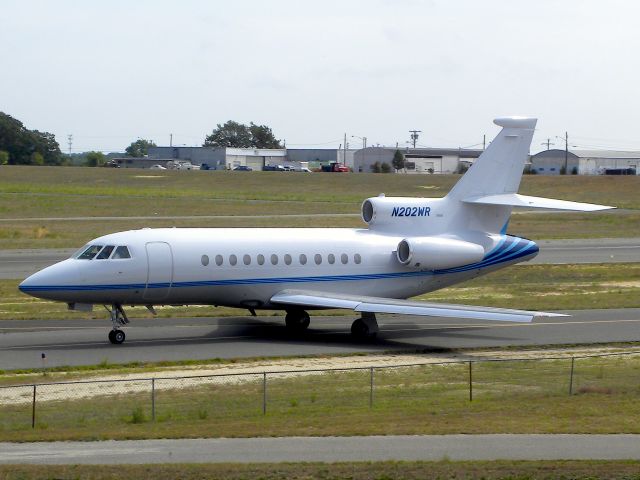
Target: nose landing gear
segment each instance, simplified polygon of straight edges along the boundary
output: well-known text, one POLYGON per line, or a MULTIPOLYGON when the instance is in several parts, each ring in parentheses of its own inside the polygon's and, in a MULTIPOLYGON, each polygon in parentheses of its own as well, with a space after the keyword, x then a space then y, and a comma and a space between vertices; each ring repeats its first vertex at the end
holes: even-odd
POLYGON ((113 304, 110 308, 106 306, 105 307, 109 312, 111 321, 113 326, 108 335, 109 341, 113 344, 121 344, 125 341, 126 337, 125 333, 119 328, 129 323, 127 316, 120 304, 113 304))

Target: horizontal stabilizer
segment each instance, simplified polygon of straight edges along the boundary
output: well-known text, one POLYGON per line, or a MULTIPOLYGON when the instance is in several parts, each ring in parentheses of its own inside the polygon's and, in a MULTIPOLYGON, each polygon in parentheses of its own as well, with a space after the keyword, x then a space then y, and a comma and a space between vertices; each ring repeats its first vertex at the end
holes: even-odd
POLYGON ((278 293, 271 298, 271 302, 275 304, 292 305, 308 308, 332 308, 349 309, 360 312, 398 314, 440 317, 463 318, 494 321, 529 322, 536 316, 567 316, 563 314, 497 308, 421 302, 408 300, 328 293, 316 291, 292 290, 285 290, 278 293))
POLYGON ((508 193, 506 194, 499 194, 473 197, 464 199, 463 202, 467 203, 520 207, 576 211, 581 211, 585 212, 612 209, 616 207, 560 200, 538 197, 522 195, 515 193, 508 193))

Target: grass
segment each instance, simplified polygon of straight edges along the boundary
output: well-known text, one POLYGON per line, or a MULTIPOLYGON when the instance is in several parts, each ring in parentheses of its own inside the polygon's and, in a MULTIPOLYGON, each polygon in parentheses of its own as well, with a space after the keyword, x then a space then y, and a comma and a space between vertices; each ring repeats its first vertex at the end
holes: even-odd
POLYGON ((573 395, 569 395, 571 359, 480 362, 473 363, 473 401, 469 401, 468 365, 464 363, 378 369, 374 370, 373 407, 369 407, 371 379, 369 369, 308 374, 268 374, 266 391, 267 413, 262 412, 264 394, 262 374, 192 379, 155 379, 155 422, 151 411, 150 380, 100 384, 89 391, 82 384, 71 387, 39 386, 35 429, 31 428, 31 387, 22 386, 0 391, 1 396, 10 394, 22 399, 20 403, 5 401, 0 414, 0 441, 89 440, 105 439, 357 435, 480 433, 640 433, 640 405, 637 400, 640 389, 637 379, 640 371, 640 356, 576 358, 573 382, 573 395), (67 391, 86 397, 71 400, 67 391))
MULTIPOLYGON (((640 308, 640 264, 580 264, 576 265, 519 265, 495 272, 461 284, 418 297, 422 300, 540 310, 568 310, 598 308, 640 308)), ((103 310, 97 306, 93 313, 67 311, 66 304, 41 300, 23 294, 17 290, 18 280, 0 280, 0 320, 80 318, 106 318, 103 310)), ((247 311, 233 308, 192 306, 188 307, 157 307, 158 315, 164 318, 223 316, 246 316, 247 311)), ((126 309, 132 318, 151 316, 144 306, 126 309)), ((344 310, 315 311, 317 315, 334 315, 345 314, 344 310)), ((281 312, 261 311, 260 314, 281 316, 281 312)))
MULTIPOLYGON (((363 226, 358 216, 360 205, 365 198, 384 192, 388 195, 438 197, 444 196, 459 177, 458 175, 304 174, 276 172, 153 172, 131 169, 4 166, 0 191, 0 249, 77 247, 102 234, 134 228, 167 226, 190 227, 281 226, 285 227, 324 226, 363 226), (246 218, 145 220, 29 221, 11 219, 60 217, 203 216, 264 216, 260 218, 246 218), (302 214, 354 214, 350 217, 314 217, 272 218, 264 215, 302 214)), ((640 211, 627 214, 574 214, 530 214, 515 217, 509 232, 537 238, 564 238, 640 236, 640 211)), ((640 177, 559 177, 525 176, 520 193, 613 205, 621 208, 640 209, 640 177)))
POLYGON ((493 480, 504 479, 515 480, 568 478, 573 479, 621 479, 640 480, 640 461, 478 461, 470 462, 450 461, 446 459, 438 462, 349 462, 325 463, 200 464, 116 465, 0 465, 0 478, 7 480, 55 479, 79 478, 94 480, 118 478, 133 478, 141 480, 173 480, 177 478, 191 480, 206 478, 236 480, 255 478, 267 480, 305 480, 313 478, 325 479, 380 480, 404 479, 408 480, 439 479, 480 479, 493 480))

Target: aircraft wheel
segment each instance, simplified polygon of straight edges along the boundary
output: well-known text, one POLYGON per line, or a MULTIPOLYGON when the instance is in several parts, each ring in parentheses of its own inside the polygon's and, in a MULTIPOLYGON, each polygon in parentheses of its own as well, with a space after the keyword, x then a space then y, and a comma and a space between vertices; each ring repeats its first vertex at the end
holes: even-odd
POLYGON ((293 331, 303 331, 307 329, 310 323, 310 317, 306 311, 301 310, 299 311, 288 311, 285 317, 285 323, 288 328, 293 331))
POLYGON ((126 336, 123 330, 111 330, 109 333, 109 339, 112 344, 122 344, 125 340, 126 336))
POLYGON ((376 337, 376 332, 372 333, 368 325, 360 318, 355 320, 352 324, 351 329, 351 333, 355 338, 360 339, 368 339, 376 337))

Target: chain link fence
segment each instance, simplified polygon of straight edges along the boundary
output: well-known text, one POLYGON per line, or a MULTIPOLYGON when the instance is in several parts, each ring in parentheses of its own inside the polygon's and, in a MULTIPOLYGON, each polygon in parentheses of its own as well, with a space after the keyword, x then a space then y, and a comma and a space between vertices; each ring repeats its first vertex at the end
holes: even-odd
POLYGON ((350 412, 388 406, 398 409, 422 408, 454 402, 522 397, 523 401, 534 396, 568 396, 589 393, 640 393, 640 351, 598 355, 533 359, 495 359, 373 367, 284 371, 177 377, 129 378, 111 380, 94 380, 0 386, 0 432, 33 428, 80 427, 102 431, 121 428, 127 424, 199 421, 207 419, 217 423, 253 418, 270 414, 286 415, 292 411, 313 413, 332 412, 350 412))

